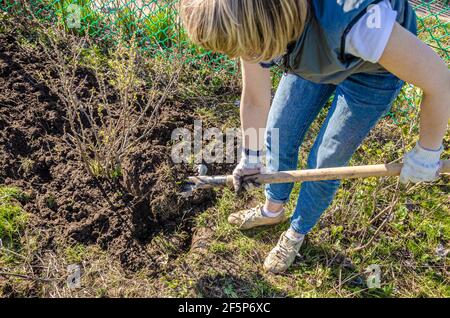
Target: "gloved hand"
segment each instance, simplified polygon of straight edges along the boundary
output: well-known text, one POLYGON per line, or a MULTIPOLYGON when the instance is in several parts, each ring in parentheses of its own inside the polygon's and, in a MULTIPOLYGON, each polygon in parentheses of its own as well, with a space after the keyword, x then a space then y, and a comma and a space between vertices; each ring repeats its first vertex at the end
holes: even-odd
POLYGON ((439 174, 442 167, 442 163, 440 160, 441 155, 443 152, 443 147, 435 151, 423 148, 418 142, 416 147, 410 152, 405 155, 404 160, 404 166, 401 173, 400 180, 401 183, 406 184, 409 182, 415 183, 422 182, 429 182, 437 180, 439 178, 439 174))
POLYGON ((234 181, 234 186, 236 193, 240 193, 244 190, 249 190, 261 186, 253 180, 251 180, 251 176, 261 173, 263 167, 262 162, 262 151, 255 151, 247 149, 244 149, 242 153, 241 160, 235 169, 233 173, 234 181))

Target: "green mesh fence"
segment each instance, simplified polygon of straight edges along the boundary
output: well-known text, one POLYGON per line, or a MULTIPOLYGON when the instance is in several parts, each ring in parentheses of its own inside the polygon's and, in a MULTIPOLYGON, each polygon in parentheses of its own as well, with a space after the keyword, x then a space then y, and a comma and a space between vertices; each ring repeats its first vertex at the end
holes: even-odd
MULTIPOLYGON (((29 0, 28 3, 37 17, 57 23, 63 23, 74 32, 88 33, 100 41, 108 41, 122 37, 126 39, 134 38, 142 50, 152 55, 162 55, 168 58, 175 58, 181 54, 191 63, 201 63, 212 67, 217 70, 236 71, 236 63, 224 56, 203 50, 190 44, 178 18, 177 10, 178 0, 29 0)), ((432 47, 449 63, 450 38, 449 33, 450 9, 448 0, 410 0, 419 17, 419 28, 420 38, 432 47)), ((394 111, 393 118, 398 121, 408 118, 408 114, 416 109, 421 97, 421 93, 416 87, 406 85, 394 111)), ((2 11, 20 13, 20 7, 16 1, 8 0, 0 0, 0 7, 2 11)))

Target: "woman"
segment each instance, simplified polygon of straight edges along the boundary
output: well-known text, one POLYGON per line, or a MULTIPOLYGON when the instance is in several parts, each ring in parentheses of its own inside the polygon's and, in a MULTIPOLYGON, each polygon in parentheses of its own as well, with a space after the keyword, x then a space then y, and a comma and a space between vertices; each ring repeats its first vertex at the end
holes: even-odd
MULTIPOLYGON (((406 80, 424 90, 424 97, 421 107, 421 126, 419 139, 415 148, 405 156, 401 179, 402 183, 432 181, 438 179, 443 149, 443 141, 450 115, 450 73, 444 61, 431 49, 416 37, 417 27, 415 14, 407 0, 181 0, 182 16, 189 35, 194 42, 208 49, 241 58, 243 82, 241 109, 242 129, 266 129, 266 140, 243 138, 243 157, 234 172, 236 190, 241 190, 249 177, 261 171, 261 155, 265 144, 267 152, 267 169, 273 171, 295 170, 297 166, 299 149, 310 125, 329 99, 334 93, 334 101, 309 156, 308 169, 345 166, 373 127, 389 110, 406 80), (277 64, 286 70, 271 106, 271 81, 268 67, 277 64)), ((303 182, 289 230, 282 234, 277 246, 270 252, 263 265, 266 270, 275 273, 283 272, 293 263, 306 234, 310 232, 332 201, 341 182, 337 181, 303 182)), ((266 201, 264 205, 231 214, 228 221, 244 230, 260 226, 277 224, 285 220, 284 209, 293 188, 292 183, 266 186, 266 201)))

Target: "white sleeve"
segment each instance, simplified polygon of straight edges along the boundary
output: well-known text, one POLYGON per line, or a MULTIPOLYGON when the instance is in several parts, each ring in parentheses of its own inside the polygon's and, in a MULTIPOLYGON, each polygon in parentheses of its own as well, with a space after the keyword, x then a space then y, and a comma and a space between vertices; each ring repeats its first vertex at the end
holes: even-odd
POLYGON ((372 63, 378 63, 385 49, 395 24, 397 16, 397 12, 393 10, 389 0, 383 0, 382 2, 368 7, 367 12, 351 29, 346 38, 346 48, 345 53, 361 58, 372 63))

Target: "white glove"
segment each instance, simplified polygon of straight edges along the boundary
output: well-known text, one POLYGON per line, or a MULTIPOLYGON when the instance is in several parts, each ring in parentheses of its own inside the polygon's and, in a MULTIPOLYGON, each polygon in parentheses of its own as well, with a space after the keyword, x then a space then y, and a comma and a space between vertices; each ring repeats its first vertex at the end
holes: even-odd
POLYGON ((443 147, 435 151, 424 149, 418 142, 416 147, 410 152, 405 155, 404 160, 404 165, 401 173, 400 180, 401 183, 406 184, 409 182, 415 183, 422 182, 429 182, 437 180, 442 166, 440 159, 441 155, 443 152, 443 147))
POLYGON ((256 187, 261 186, 253 180, 251 180, 251 176, 261 173, 263 167, 261 157, 262 159, 262 152, 247 149, 243 149, 240 163, 238 164, 233 173, 234 181, 234 187, 236 192, 239 193, 244 190, 249 190, 256 187))

